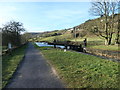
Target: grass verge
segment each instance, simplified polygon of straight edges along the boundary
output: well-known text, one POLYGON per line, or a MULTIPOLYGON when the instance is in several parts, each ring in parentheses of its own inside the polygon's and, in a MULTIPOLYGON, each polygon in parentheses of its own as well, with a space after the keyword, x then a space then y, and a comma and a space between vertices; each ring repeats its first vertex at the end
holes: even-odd
MULTIPOLYGON (((62 80, 66 83, 68 88, 118 88, 118 78, 119 72, 118 68, 119 64, 118 62, 115 62, 99 58, 99 57, 92 56, 69 51, 65 52, 64 51, 60 49, 56 49, 48 47, 39 47, 39 48, 47 60, 49 60, 56 69, 62 80), (46 48, 51 48, 49 49, 44 49, 46 48)), ((36 47, 38 48, 37 45, 36 47)))
POLYGON ((98 49, 103 50, 116 51, 120 51, 118 45, 108 45, 110 46, 104 45, 98 45, 96 46, 91 46, 88 48, 98 49))
POLYGON ((25 45, 21 47, 12 52, 12 55, 4 55, 2 58, 2 88, 6 87, 5 86, 9 81, 16 69, 23 57, 25 53, 25 48, 26 50, 27 45, 25 45))

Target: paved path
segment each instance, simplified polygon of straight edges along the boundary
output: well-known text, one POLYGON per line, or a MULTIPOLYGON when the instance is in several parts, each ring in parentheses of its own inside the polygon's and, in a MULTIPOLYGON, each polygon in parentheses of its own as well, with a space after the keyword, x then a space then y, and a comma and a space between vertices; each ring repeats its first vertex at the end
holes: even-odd
POLYGON ((19 68, 14 76, 14 77, 11 82, 6 88, 63 88, 64 86, 61 82, 53 72, 50 66, 43 57, 40 53, 39 50, 38 50, 35 48, 34 47, 30 42, 29 45, 25 55, 25 57, 19 68))

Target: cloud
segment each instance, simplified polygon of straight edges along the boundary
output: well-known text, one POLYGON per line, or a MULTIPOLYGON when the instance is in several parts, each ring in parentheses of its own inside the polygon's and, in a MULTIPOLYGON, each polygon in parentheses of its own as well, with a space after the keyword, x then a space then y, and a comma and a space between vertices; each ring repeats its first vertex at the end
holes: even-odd
POLYGON ((13 12, 17 10, 17 8, 13 6, 0 6, 1 10, 0 8, 0 12, 2 15, 8 13, 13 12))
POLYGON ((0 17, 0 27, 1 27, 7 22, 12 19, 9 18, 7 17, 0 17))
POLYGON ((12 17, 8 16, 0 16, 0 27, 1 27, 8 22, 12 20, 17 20, 18 22, 18 20, 16 16, 12 17))
POLYGON ((1 28, 2 24, 4 24, 9 21, 12 20, 14 20, 12 19, 17 17, 14 15, 14 12, 18 9, 16 7, 12 6, 2 6, 1 4, 0 9, 1 7, 0 12, 0 26, 1 28))

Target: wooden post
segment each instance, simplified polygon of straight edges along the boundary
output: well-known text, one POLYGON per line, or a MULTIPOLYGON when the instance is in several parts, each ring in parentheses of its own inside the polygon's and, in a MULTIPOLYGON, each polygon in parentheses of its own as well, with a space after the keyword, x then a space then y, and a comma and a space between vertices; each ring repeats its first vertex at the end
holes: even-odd
POLYGON ((12 44, 10 43, 8 43, 8 52, 11 56, 12 52, 12 44))
POLYGON ((53 45, 54 43, 54 48, 56 48, 56 40, 54 38, 53 45))
POLYGON ((86 39, 83 41, 84 43, 85 48, 87 45, 87 38, 84 38, 86 39))

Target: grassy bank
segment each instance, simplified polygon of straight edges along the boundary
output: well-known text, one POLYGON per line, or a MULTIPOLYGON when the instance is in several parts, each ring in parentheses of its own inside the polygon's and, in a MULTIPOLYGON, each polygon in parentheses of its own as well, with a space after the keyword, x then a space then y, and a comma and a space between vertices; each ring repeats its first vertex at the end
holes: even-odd
POLYGON ((25 45, 21 47, 12 52, 12 55, 4 55, 2 58, 2 87, 6 87, 5 86, 9 81, 16 69, 23 57, 25 52, 25 50, 27 46, 28 45, 25 45))
POLYGON ((120 51, 119 47, 117 46, 119 45, 108 45, 110 46, 104 45, 99 45, 97 46, 91 46, 88 48, 99 49, 103 50, 116 51, 120 51))
POLYGON ((93 56, 82 54, 76 52, 72 52, 70 51, 64 52, 64 51, 59 49, 55 49, 48 47, 39 47, 39 48, 42 52, 45 57, 49 60, 56 69, 58 73, 59 74, 61 79, 67 84, 67 87, 72 88, 117 88, 118 86, 118 75, 119 73, 118 68, 118 63, 116 62, 111 61, 103 59, 93 56), (45 49, 47 48, 51 48, 49 49, 45 49))

